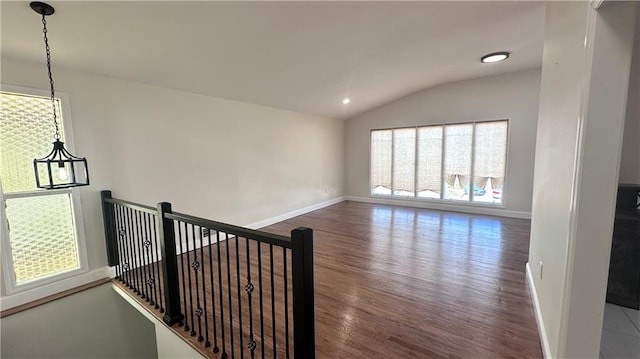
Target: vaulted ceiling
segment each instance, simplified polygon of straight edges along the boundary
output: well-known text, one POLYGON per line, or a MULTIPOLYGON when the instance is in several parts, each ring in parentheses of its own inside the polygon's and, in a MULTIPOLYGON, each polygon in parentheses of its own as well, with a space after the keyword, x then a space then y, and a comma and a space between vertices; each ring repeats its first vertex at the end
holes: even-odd
MULTIPOLYGON (((334 118, 348 118, 416 91, 449 82, 539 67, 541 63, 544 26, 544 4, 540 2, 459 2, 455 1, 437 2, 274 2, 142 1, 138 2, 74 1, 53 1, 57 13, 47 18, 54 69, 66 68, 201 94, 334 118), (502 63, 480 64, 480 57, 488 52, 510 50, 512 58, 502 63), (344 97, 352 99, 349 105, 341 104, 344 97)), ((1 57, 45 64, 39 15, 31 10, 28 1, 1 1, 1 57)))

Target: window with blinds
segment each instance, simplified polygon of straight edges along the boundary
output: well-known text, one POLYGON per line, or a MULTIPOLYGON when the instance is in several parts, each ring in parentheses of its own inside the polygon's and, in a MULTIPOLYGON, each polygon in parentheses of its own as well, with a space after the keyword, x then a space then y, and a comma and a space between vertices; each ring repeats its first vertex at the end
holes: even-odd
POLYGON ((453 201, 495 204, 502 204, 502 194, 505 182, 507 146, 508 120, 439 125, 379 130, 371 131, 370 187, 372 195, 437 199, 453 201))

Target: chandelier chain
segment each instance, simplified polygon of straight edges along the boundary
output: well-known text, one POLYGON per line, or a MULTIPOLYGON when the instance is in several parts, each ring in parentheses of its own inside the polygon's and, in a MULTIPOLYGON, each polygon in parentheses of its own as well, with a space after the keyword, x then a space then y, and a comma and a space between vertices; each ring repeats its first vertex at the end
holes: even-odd
POLYGON ((59 131, 59 127, 57 119, 55 102, 54 81, 52 76, 51 65, 51 60, 50 49, 48 41, 47 30, 47 24, 45 15, 43 13, 42 17, 43 29, 43 36, 45 44, 48 75, 50 84, 50 96, 52 105, 53 115, 53 119, 55 127, 55 132, 54 139, 58 141, 61 137, 59 131))

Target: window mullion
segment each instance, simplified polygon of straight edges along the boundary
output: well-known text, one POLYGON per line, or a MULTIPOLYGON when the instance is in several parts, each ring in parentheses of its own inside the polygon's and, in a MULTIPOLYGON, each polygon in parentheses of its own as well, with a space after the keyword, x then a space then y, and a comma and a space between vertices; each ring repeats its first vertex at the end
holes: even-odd
POLYGON ((474 181, 473 183, 474 175, 475 150, 475 136, 476 126, 475 121, 472 125, 471 146, 470 150, 471 154, 470 161, 471 161, 470 165, 469 192, 469 202, 473 202, 474 198, 474 181))
POLYGON ((396 131, 392 129, 391 132, 391 177, 391 189, 390 187, 391 196, 394 196, 394 190, 395 186, 394 182, 395 174, 395 163, 394 159, 395 155, 395 148, 394 131, 396 131))
POLYGON ((417 198, 418 180, 417 182, 418 174, 418 143, 419 145, 418 138, 418 127, 416 127, 415 129, 414 144, 415 142, 414 149, 414 198, 417 198))
POLYGON ((62 189, 54 189, 50 190, 32 191, 19 192, 9 193, 3 193, 3 197, 6 199, 24 198, 29 197, 33 197, 46 196, 60 194, 71 194, 72 192, 71 188, 64 188, 62 189))
POLYGON ((446 183, 444 176, 445 170, 444 172, 445 164, 445 151, 446 137, 445 126, 446 128, 445 124, 441 125, 442 137, 441 146, 442 144, 441 155, 441 187, 440 200, 444 200, 445 191, 446 183))

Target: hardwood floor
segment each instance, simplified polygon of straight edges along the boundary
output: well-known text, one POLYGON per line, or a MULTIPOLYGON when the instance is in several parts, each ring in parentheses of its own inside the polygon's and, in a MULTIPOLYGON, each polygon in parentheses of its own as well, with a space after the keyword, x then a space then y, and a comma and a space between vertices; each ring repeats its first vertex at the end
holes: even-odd
POLYGON ((500 357, 542 357, 535 319, 526 283, 525 269, 528 253, 530 222, 525 220, 348 202, 332 206, 267 227, 266 231, 282 234, 298 226, 306 226, 314 229, 316 314, 316 347, 318 357, 325 358, 430 358, 453 357, 493 358, 500 357))
MULTIPOLYGON (((263 228, 267 232, 288 235, 292 229, 303 226, 314 229, 315 308, 316 324, 316 354, 319 358, 541 358, 542 354, 531 302, 526 283, 525 269, 528 253, 530 221, 524 220, 351 202, 344 202, 263 228)), ((265 357, 272 357, 268 349, 265 357)))

